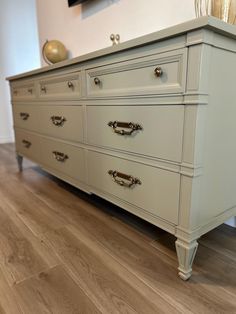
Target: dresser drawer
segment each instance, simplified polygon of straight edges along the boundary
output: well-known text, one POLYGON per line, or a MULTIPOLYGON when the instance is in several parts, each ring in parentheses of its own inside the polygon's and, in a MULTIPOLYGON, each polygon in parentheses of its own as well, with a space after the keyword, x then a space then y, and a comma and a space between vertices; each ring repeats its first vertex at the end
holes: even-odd
POLYGON ((113 195, 129 203, 139 207, 153 214, 174 224, 177 224, 178 220, 179 189, 180 181, 180 175, 176 173, 149 166, 135 162, 95 152, 90 151, 88 155, 89 185, 100 191, 113 195), (133 185, 129 187, 124 185, 131 185, 133 181, 133 185), (122 180, 125 184, 122 186, 122 180))
POLYGON ((17 101, 28 100, 32 100, 36 97, 36 93, 35 84, 33 83, 28 83, 24 82, 26 83, 16 83, 12 85, 11 86, 11 91, 12 97, 11 95, 12 100, 17 101))
POLYGON ((180 105, 178 106, 87 106, 87 122, 88 128, 87 135, 89 144, 141 154, 179 162, 181 161, 182 149, 183 126, 184 120, 184 107, 180 105))
POLYGON ((150 56, 128 61, 90 69, 86 70, 87 84, 87 95, 93 97, 121 96, 138 95, 176 93, 183 93, 185 89, 187 57, 187 49, 180 49, 174 51, 150 56))
POLYGON ((58 76, 40 80, 39 83, 39 97, 42 99, 76 99, 81 96, 81 76, 80 72, 76 72, 76 73, 58 76))
POLYGON ((40 121, 42 120, 42 116, 40 108, 35 106, 29 105, 13 105, 13 113, 14 123, 15 127, 20 128, 22 128, 28 130, 36 131, 40 131, 40 121))
POLYGON ((47 134, 47 135, 67 140, 79 142, 83 142, 83 119, 82 106, 59 106, 41 106, 41 112, 40 116, 42 117, 40 124, 41 133, 47 134))
POLYGON ((16 151, 21 154, 35 161, 41 162, 41 154, 40 137, 31 133, 26 131, 20 130, 16 128, 15 131, 15 139, 16 151))
POLYGON ((43 138, 41 140, 41 147, 43 152, 42 156, 42 160, 45 165, 60 172, 65 174, 74 179, 85 182, 85 154, 83 149, 78 147, 73 146, 59 141, 43 138))

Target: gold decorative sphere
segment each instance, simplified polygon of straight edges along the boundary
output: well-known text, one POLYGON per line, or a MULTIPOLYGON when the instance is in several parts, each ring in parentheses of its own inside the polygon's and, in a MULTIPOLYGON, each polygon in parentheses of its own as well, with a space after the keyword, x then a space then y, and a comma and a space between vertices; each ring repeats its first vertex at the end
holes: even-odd
POLYGON ((52 64, 66 60, 68 58, 68 54, 67 50, 64 45, 64 44, 57 40, 49 40, 51 41, 46 41, 42 49, 42 54, 44 59, 47 64, 52 64))

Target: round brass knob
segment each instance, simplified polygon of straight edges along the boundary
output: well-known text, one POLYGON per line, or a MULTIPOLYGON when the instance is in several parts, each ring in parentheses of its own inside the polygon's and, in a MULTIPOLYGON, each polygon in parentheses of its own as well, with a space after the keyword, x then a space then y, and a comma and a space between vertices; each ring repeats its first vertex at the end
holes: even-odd
POLYGON ((113 43, 115 39, 115 35, 113 34, 110 35, 110 39, 113 43))
POLYGON ((163 73, 163 71, 161 67, 157 67, 154 71, 156 76, 159 77, 161 77, 163 73))
POLYGON ((42 92, 46 93, 46 91, 47 91, 45 86, 42 86, 41 89, 42 92))
POLYGON ((95 85, 99 85, 101 82, 99 78, 97 77, 95 77, 94 80, 95 85))
POLYGON ((69 88, 73 88, 74 86, 74 84, 70 81, 69 80, 67 84, 69 88))

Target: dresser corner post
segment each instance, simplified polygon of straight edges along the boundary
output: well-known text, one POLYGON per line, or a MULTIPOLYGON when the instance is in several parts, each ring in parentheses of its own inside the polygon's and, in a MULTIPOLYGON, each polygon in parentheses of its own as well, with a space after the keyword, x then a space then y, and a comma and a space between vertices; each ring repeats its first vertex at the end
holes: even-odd
POLYGON ((23 156, 22 156, 17 153, 16 152, 16 157, 18 165, 19 172, 22 172, 23 170, 23 156))
POLYGON ((192 265, 197 251, 198 245, 197 239, 189 242, 178 238, 177 239, 175 243, 177 254, 179 265, 178 269, 180 273, 178 273, 180 278, 185 281, 187 280, 191 277, 192 273, 192 265))

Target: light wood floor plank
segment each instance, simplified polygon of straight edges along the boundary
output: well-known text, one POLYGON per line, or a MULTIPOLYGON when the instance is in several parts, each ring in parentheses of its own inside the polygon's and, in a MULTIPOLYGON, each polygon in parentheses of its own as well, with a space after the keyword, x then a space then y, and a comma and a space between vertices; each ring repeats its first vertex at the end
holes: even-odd
POLYGON ((5 279, 4 274, 0 269, 0 313, 3 314, 21 314, 23 313, 18 303, 15 295, 13 291, 5 279))
POLYGON ((52 214, 52 212, 44 202, 43 202, 31 192, 25 189, 13 176, 9 176, 9 179, 4 181, 0 181, 0 195, 1 203, 7 204, 11 208, 31 230, 34 234, 38 235, 47 231, 65 226, 65 220, 60 218, 60 217, 52 214))
POLYGON ((41 273, 21 283, 17 284, 14 288, 22 305, 24 313, 29 314, 43 314, 47 313, 64 314, 102 314, 81 289, 71 278, 65 270, 60 266, 41 273))
POLYGON ((176 307, 168 304, 167 300, 158 295, 135 276, 128 271, 108 254, 104 251, 102 247, 92 239, 78 229, 72 227, 68 227, 63 229, 54 231, 44 235, 45 241, 51 244, 52 247, 58 254, 66 268, 72 273, 74 278, 82 285, 87 294, 94 298, 94 303, 99 305, 103 313, 141 313, 145 314, 152 313, 182 313, 182 311, 178 311, 176 307))
POLYGON ((5 206, 4 211, 0 205, 0 266, 9 284, 13 285, 41 271, 58 264, 58 258, 51 252, 49 248, 31 233, 29 229, 19 220, 17 216, 9 218, 6 212, 9 212, 9 208, 5 206))
MULTIPOLYGON (((236 267, 235 262, 228 258, 223 254, 217 252, 214 247, 218 239, 217 235, 212 242, 213 248, 204 245, 208 237, 212 238, 211 232, 199 240, 200 243, 196 258, 195 259, 193 276, 189 282, 190 284, 198 287, 204 291, 208 292, 220 300, 222 299, 223 303, 226 302, 225 308, 223 307, 218 309, 224 313, 236 313, 236 298, 234 297, 236 294, 236 267)), ((176 259, 176 255, 174 241, 174 237, 167 233, 157 240, 152 242, 152 245, 160 251, 167 255, 174 260, 176 259)), ((229 242, 234 239, 228 238, 229 242)), ((223 247, 221 251, 224 251, 223 247)), ((226 226, 227 230, 228 226, 226 226)))

